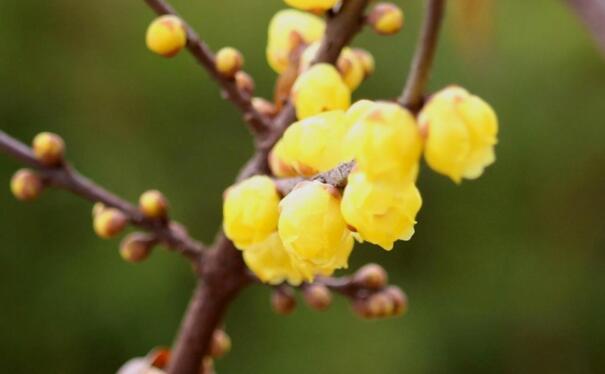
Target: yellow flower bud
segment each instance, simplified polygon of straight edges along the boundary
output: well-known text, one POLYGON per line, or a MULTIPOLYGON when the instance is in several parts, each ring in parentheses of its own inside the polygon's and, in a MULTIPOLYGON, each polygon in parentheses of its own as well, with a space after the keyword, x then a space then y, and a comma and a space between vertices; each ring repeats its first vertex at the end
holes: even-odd
POLYGON ((244 260, 249 269, 263 282, 275 285, 282 283, 285 281, 293 285, 298 285, 302 282, 303 277, 296 265, 290 254, 286 251, 278 234, 275 232, 262 242, 252 245, 244 250, 243 255, 244 260))
POLYGON ((376 33, 383 35, 391 35, 400 31, 404 23, 404 15, 402 10, 397 5, 390 3, 378 3, 372 10, 368 16, 368 21, 376 33))
POLYGON ((96 234, 100 237, 106 239, 111 238, 119 234, 124 229, 128 222, 127 218, 120 210, 113 208, 106 208, 93 218, 93 227, 96 234))
POLYGON ((279 212, 279 196, 274 183, 268 176, 254 176, 226 190, 223 208, 223 224, 226 236, 233 241, 237 248, 244 249, 254 244, 262 242, 272 233, 276 231, 279 212))
POLYGON ((357 48, 353 50, 359 60, 364 71, 365 78, 373 74, 375 70, 375 61, 373 55, 369 52, 363 49, 357 48))
POLYGON ((307 11, 316 12, 321 12, 329 9, 335 6, 340 0, 284 0, 286 4, 294 8, 307 11))
POLYGON ((244 63, 244 59, 241 53, 237 49, 230 47, 224 47, 217 52, 215 58, 215 64, 217 69, 223 76, 231 78, 234 77, 235 73, 241 69, 244 63))
POLYGON ((123 239, 120 246, 120 255, 125 261, 134 263, 143 261, 147 259, 157 241, 154 236, 146 233, 135 232, 135 233, 130 234, 123 239))
POLYGON ((427 133, 424 156, 429 166, 434 170, 450 177, 455 183, 460 183, 462 178, 471 179, 477 178, 483 173, 484 169, 495 161, 495 155, 494 148, 497 142, 498 122, 495 112, 486 102, 459 87, 448 87, 433 96, 420 113, 419 118, 420 127, 427 133))
POLYGON ((21 169, 15 173, 11 180, 10 187, 13 194, 18 200, 25 201, 33 201, 40 195, 44 188, 44 184, 40 176, 35 171, 28 169, 21 169))
POLYGON ((311 66, 308 70, 302 73, 296 80, 292 89, 292 98, 295 106, 298 119, 302 119, 327 111, 339 109, 345 110, 349 107, 351 98, 351 91, 343 81, 339 73, 332 65, 323 63, 311 66))
POLYGON ((168 204, 167 200, 161 192, 156 190, 149 190, 144 193, 140 196, 139 203, 139 209, 146 217, 151 218, 162 218, 166 217, 168 208, 168 204))
POLYGON ((37 135, 36 136, 33 141, 32 146, 33 151, 37 159, 43 164, 47 166, 55 166, 61 164, 63 160, 65 149, 65 145, 63 139, 58 135, 48 132, 44 132, 37 135))
POLYGON ((214 331, 212 338, 210 350, 210 356, 213 358, 219 358, 223 356, 228 353, 231 349, 231 340, 229 336, 226 332, 220 329, 214 331))
POLYGON ((347 267, 348 259, 353 246, 353 241, 340 212, 340 195, 334 187, 319 182, 314 181, 310 182, 302 182, 280 202, 280 214, 278 226, 279 235, 286 249, 298 263, 307 279, 316 274, 328 275, 338 268, 347 267))
POLYGON ((276 157, 280 157, 276 169, 293 169, 298 175, 311 176, 330 169, 343 162, 341 147, 342 141, 348 129, 348 125, 343 111, 332 111, 319 114, 294 123, 287 129, 278 145, 278 150, 272 154, 276 157))
POLYGON ((166 57, 170 57, 174 56, 180 52, 186 44, 187 40, 186 30, 181 19, 173 15, 165 15, 157 18, 151 23, 147 30, 146 39, 147 46, 152 52, 166 57))
POLYGON ((289 65, 290 55, 292 51, 301 46, 301 43, 309 44, 321 39, 325 30, 325 22, 320 18, 311 14, 291 9, 278 11, 270 22, 268 33, 268 43, 266 53, 269 64, 277 73, 283 73, 289 65))
POLYGON ((417 175, 422 143, 419 131, 414 118, 410 112, 395 104, 382 102, 375 104, 365 111, 366 103, 359 105, 359 110, 350 114, 351 117, 359 116, 357 121, 351 128, 345 140, 343 151, 346 159, 355 159, 358 167, 370 180, 394 181, 401 183, 408 183, 414 181, 417 175))
MULTIPOLYGON (((350 47, 344 47, 337 61, 336 65, 341 76, 344 82, 352 92, 353 91, 358 88, 365 76, 364 66, 361 59, 359 57, 350 47)), ((306 47, 301 56, 299 69, 301 73, 309 69, 311 63, 315 57, 320 46, 320 42, 316 42, 306 47)))
POLYGON ((422 205, 421 195, 413 183, 401 184, 391 184, 380 181, 370 181, 364 173, 356 171, 350 174, 341 205, 342 213, 348 225, 356 230, 361 239, 378 245, 387 250, 391 250, 396 240, 409 240, 414 232, 415 218, 422 205))

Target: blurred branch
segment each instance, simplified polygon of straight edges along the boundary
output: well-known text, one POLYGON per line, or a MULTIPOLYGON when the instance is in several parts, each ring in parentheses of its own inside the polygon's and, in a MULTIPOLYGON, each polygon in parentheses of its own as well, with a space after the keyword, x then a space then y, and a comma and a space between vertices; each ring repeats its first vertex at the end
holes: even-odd
POLYGON ((144 217, 138 208, 101 187, 80 174, 67 164, 57 167, 48 167, 41 164, 36 158, 29 147, 0 130, 0 151, 12 156, 21 162, 36 169, 47 184, 54 187, 69 191, 93 203, 100 202, 108 206, 117 208, 126 215, 131 223, 153 233, 157 239, 171 249, 182 254, 197 263, 201 258, 205 248, 203 244, 192 239, 181 225, 175 222, 165 222, 144 217))
MULTIPOLYGON (((189 51, 198 62, 203 66, 219 85, 222 89, 222 93, 224 98, 232 102, 243 114, 245 120, 249 125, 254 134, 261 137, 267 134, 271 127, 271 122, 268 118, 261 114, 252 106, 251 99, 251 95, 243 91, 238 88, 234 79, 225 77, 216 69, 215 62, 215 56, 211 50, 199 37, 192 27, 182 20, 187 32, 187 47, 189 51)), ((144 0, 158 15, 163 15, 168 14, 177 15, 176 11, 164 0, 144 0)))
POLYGON ((406 107, 416 113, 421 107, 423 103, 423 97, 430 74, 435 53, 439 37, 439 33, 443 19, 445 7, 445 0, 428 0, 426 15, 422 28, 419 39, 405 87, 398 101, 401 105, 406 107))
POLYGON ((588 28, 590 32, 600 47, 602 53, 605 53, 605 2, 602 0, 566 0, 568 4, 572 7, 588 28))

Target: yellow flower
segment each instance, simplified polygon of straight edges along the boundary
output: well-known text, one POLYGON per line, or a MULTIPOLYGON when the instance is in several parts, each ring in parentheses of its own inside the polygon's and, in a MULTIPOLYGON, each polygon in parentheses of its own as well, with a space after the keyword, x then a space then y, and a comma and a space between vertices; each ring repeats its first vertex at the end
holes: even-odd
POLYGON ((243 251, 243 258, 249 269, 256 274, 259 279, 263 282, 271 284, 278 284, 286 281, 293 285, 299 285, 303 280, 303 276, 300 271, 296 268, 290 255, 285 249, 277 232, 275 232, 262 242, 252 245, 243 251))
POLYGON ((279 212, 279 196, 272 180, 266 176, 254 176, 226 190, 223 208, 223 224, 226 236, 233 241, 237 248, 244 249, 265 239, 276 230, 279 212))
POLYGON ((342 159, 341 144, 347 130, 347 121, 343 111, 332 111, 319 114, 294 123, 287 129, 272 155, 272 166, 276 175, 283 174, 288 174, 289 170, 294 170, 298 175, 311 176, 321 172, 329 170, 345 160, 342 159))
POLYGON ((351 118, 358 118, 357 122, 353 124, 345 140, 343 148, 344 157, 348 159, 355 159, 358 167, 362 171, 372 180, 388 180, 397 181, 402 183, 414 181, 417 175, 422 143, 418 128, 414 118, 411 113, 396 104, 378 102, 370 106, 367 102, 362 102, 357 109, 349 114, 351 118))
POLYGON ((357 236, 364 240, 378 245, 387 250, 392 249, 395 240, 409 240, 414 232, 415 218, 422 205, 421 195, 413 183, 401 184, 397 183, 393 184, 380 181, 370 181, 364 173, 356 171, 349 175, 347 185, 345 189, 341 206, 342 213, 348 225, 357 231, 357 236))
POLYGON ((349 107, 351 98, 351 91, 343 81, 339 73, 332 65, 323 63, 314 65, 300 75, 295 82, 292 91, 292 98, 295 106, 298 119, 302 119, 327 111, 339 109, 345 110, 349 107))
POLYGON ((280 216, 278 226, 278 231, 285 248, 293 257, 306 278, 318 274, 329 275, 337 268, 346 267, 353 244, 352 238, 340 211, 340 194, 334 187, 314 181, 301 183, 280 202, 280 216))
POLYGON ((266 53, 269 64, 277 73, 281 73, 285 71, 289 64, 290 53, 297 47, 304 43, 309 44, 321 39, 325 30, 325 22, 320 18, 311 14, 291 9, 278 11, 269 23, 268 42, 266 53))
MULTIPOLYGON (((336 64, 343 80, 352 92, 359 87, 366 75, 365 65, 361 55, 357 54, 350 47, 344 47, 338 59, 336 64)), ((311 63, 315 57, 320 46, 320 42, 315 42, 306 48, 301 56, 299 71, 304 72, 311 66, 311 63)))
POLYGON ((171 15, 164 15, 154 20, 147 29, 146 39, 146 43, 149 49, 154 52, 165 57, 171 57, 179 53, 186 44, 187 40, 186 32, 182 22, 177 16, 171 15))
POLYGON ((268 162, 272 173, 277 177, 283 178, 296 176, 297 172, 291 164, 287 162, 286 149, 282 138, 275 145, 271 151, 268 158, 268 162))
POLYGON ((424 156, 429 166, 434 170, 450 177, 455 183, 460 183, 462 178, 471 179, 477 178, 483 173, 484 169, 495 161, 495 155, 494 148, 497 142, 498 122, 495 112, 486 102, 459 87, 448 87, 433 96, 420 113, 419 118, 419 126, 427 133, 424 156))
POLYGON ((340 0, 284 0, 286 4, 295 8, 308 11, 319 12, 327 10, 335 6, 340 0))

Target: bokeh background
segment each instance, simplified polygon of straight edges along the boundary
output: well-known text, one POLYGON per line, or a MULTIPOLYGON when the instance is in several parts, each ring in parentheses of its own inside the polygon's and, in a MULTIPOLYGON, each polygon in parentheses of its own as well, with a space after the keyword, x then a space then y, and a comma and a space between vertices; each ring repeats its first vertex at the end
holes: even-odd
MULTIPOLYGON (((406 317, 372 323, 356 318, 340 298, 328 312, 318 313, 302 307, 286 318, 271 313, 268 289, 255 286, 244 291, 229 312, 226 323, 234 344, 232 354, 217 363, 218 373, 596 373, 605 371, 605 126, 605 63, 583 26, 562 1, 494 1, 492 11, 474 18, 472 31, 460 27, 468 13, 450 12, 431 83, 432 90, 456 82, 492 102, 502 121, 497 163, 479 180, 456 185, 424 168, 419 182, 425 201, 413 240, 387 253, 375 247, 359 246, 352 258, 353 269, 368 261, 382 263, 408 294, 412 305, 406 317)), ((142 1, 4 0, 0 2, 0 128, 27 142, 42 129, 62 133, 68 144, 69 158, 83 172, 133 202, 144 189, 159 188, 171 198, 173 216, 188 225, 193 235, 210 242, 221 220, 221 194, 251 152, 251 141, 238 113, 218 97, 216 86, 186 53, 168 61, 150 54, 144 46, 144 32, 153 15, 142 1)), ((142 266, 123 263, 117 253, 117 241, 101 241, 91 233, 90 204, 61 191, 49 191, 33 205, 15 202, 7 185, 18 164, 0 155, 0 319, 0 345, 2 373, 112 373, 128 358, 143 354, 156 345, 170 345, 194 284, 189 265, 173 254, 159 250, 142 266)), ((247 70, 255 77, 259 95, 271 96, 274 75, 263 58, 267 23, 274 12, 285 6, 278 0, 233 0, 211 1, 174 0, 174 4, 214 49, 229 44, 245 52, 247 70)), ((366 30, 353 44, 373 51, 378 71, 355 94, 356 98, 396 97, 403 85, 421 19, 422 1, 400 0, 408 19, 404 31, 395 37, 379 37, 366 30)))

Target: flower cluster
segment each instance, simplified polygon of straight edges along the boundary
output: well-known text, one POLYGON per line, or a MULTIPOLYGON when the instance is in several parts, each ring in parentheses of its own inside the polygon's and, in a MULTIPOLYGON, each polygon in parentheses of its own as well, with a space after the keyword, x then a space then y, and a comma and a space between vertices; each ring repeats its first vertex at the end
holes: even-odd
MULTIPOLYGON (((498 126, 496 116, 488 104, 459 87, 448 87, 430 97, 419 113, 413 113, 395 102, 360 100, 351 105, 351 94, 374 69, 374 61, 370 53, 359 49, 344 48, 335 64, 314 63, 325 28, 324 22, 315 15, 299 11, 304 10, 319 14, 335 5, 336 1, 285 1, 298 9, 279 11, 270 23, 267 56, 270 65, 279 73, 295 67, 297 76, 293 83, 289 97, 295 107, 298 121, 290 125, 271 151, 268 160, 272 176, 255 176, 227 189, 224 203, 224 229, 226 234, 242 252, 246 264, 263 282, 277 284, 285 281, 295 285, 331 274, 337 269, 346 268, 355 240, 375 244, 390 251, 396 241, 411 239, 423 199, 416 184, 423 154, 429 167, 459 183, 462 178, 477 178, 493 160, 498 126), (343 182, 332 186, 313 176, 331 170, 351 161, 356 165, 343 182), (289 191, 278 191, 273 177, 304 179, 289 191)), ((379 34, 393 34, 403 25, 403 12, 392 4, 378 3, 366 20, 379 34)))

